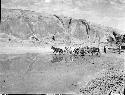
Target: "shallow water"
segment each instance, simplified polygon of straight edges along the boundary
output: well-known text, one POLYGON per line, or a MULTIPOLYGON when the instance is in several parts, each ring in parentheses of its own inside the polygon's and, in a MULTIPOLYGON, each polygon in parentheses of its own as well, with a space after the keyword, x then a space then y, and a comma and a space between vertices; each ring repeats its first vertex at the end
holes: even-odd
POLYGON ((87 56, 83 57, 77 56, 65 55, 43 54, 45 55, 38 53, 27 53, 25 54, 1 54, 0 57, 0 92, 5 93, 69 93, 74 92, 77 88, 72 84, 74 84, 82 79, 84 80, 82 81, 89 79, 90 80, 98 73, 111 67, 113 67, 122 68, 124 64, 124 60, 122 59, 118 59, 110 60, 113 58, 101 56, 100 57, 94 56, 87 56))

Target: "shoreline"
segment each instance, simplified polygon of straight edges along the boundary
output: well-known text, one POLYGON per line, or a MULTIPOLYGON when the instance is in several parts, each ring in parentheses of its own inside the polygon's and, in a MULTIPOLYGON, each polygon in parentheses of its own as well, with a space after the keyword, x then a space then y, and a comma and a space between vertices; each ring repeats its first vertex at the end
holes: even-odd
MULTIPOLYGON (((40 46, 42 47, 38 46, 37 47, 33 46, 32 47, 30 46, 21 46, 23 47, 17 46, 7 46, 5 47, 0 47, 0 54, 19 54, 32 53, 48 54, 52 54, 53 51, 50 46, 44 46, 46 47, 40 46)), ((125 53, 119 54, 121 55, 112 53, 103 54, 104 53, 100 54, 103 56, 107 56, 107 57, 111 55, 113 56, 117 55, 118 58, 124 58, 125 60, 124 54, 125 56, 125 53)))
MULTIPOLYGON (((0 54, 18 54, 33 53, 48 54, 52 54, 53 50, 51 48, 52 45, 48 44, 49 45, 45 44, 41 45, 42 46, 38 45, 40 46, 36 46, 29 44, 22 44, 24 45, 20 44, 17 44, 13 43, 15 44, 7 43, 9 44, 5 43, 7 44, 3 43, 0 43, 0 54)), ((124 58, 125 59, 124 55, 125 57, 125 53, 123 53, 119 55, 120 54, 108 53, 106 54, 102 53, 101 55, 107 56, 112 55, 112 56, 117 55, 118 58, 124 58)), ((65 48, 66 45, 59 45, 57 47, 62 49, 66 49, 65 48)), ((74 46, 70 48, 73 50, 76 46, 74 46)))
POLYGON ((41 53, 45 54, 52 53, 53 49, 52 51, 51 47, 47 46, 49 47, 37 47, 33 46, 35 47, 32 47, 28 46, 30 47, 26 46, 22 47, 16 46, 14 47, 10 46, 12 47, 7 46, 5 47, 0 47, 0 54, 18 54, 31 53, 41 53))

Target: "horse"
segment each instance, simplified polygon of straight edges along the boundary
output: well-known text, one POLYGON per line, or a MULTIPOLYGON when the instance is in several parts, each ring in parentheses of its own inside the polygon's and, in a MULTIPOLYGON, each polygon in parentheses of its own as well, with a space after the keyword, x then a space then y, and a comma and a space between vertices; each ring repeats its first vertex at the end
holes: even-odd
POLYGON ((54 50, 53 53, 59 53, 59 54, 63 53, 63 50, 59 48, 57 48, 53 46, 50 48, 54 50))
POLYGON ((74 55, 79 55, 80 51, 80 46, 79 48, 75 48, 73 51, 74 55))
POLYGON ((95 47, 93 47, 90 49, 91 51, 92 56, 94 54, 99 55, 100 53, 100 49, 95 47))
POLYGON ((90 54, 91 52, 89 47, 87 46, 85 47, 84 48, 83 46, 82 51, 84 50, 84 54, 90 54))
POLYGON ((79 51, 81 56, 84 56, 86 53, 84 49, 85 48, 81 48, 80 51, 79 51))
POLYGON ((71 47, 65 47, 64 53, 65 52, 69 54, 73 54, 72 53, 71 47))

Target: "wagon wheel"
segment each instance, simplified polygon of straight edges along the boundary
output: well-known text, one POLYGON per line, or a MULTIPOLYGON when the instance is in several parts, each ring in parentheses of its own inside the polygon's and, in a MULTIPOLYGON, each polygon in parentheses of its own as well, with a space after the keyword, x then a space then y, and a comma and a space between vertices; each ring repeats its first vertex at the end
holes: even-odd
POLYGON ((99 52, 97 52, 96 55, 99 56, 102 54, 99 52))

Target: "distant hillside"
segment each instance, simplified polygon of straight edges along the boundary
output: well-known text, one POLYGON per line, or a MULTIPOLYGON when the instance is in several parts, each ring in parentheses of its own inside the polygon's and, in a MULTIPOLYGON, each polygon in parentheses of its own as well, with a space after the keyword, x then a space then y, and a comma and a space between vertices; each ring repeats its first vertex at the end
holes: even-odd
POLYGON ((110 37, 114 40, 115 40, 113 33, 114 31, 117 35, 118 33, 115 29, 94 24, 91 23, 86 21, 85 19, 74 19, 70 17, 58 16, 55 14, 51 15, 47 14, 38 13, 31 11, 27 10, 13 9, 6 9, 2 8, 1 11, 1 20, 0 29, 0 33, 4 33, 8 35, 11 35, 19 39, 24 40, 30 40, 30 37, 34 36, 41 41, 43 40, 46 41, 54 42, 52 38, 54 35, 55 39, 55 42, 67 44, 76 43, 89 43, 87 42, 99 44, 100 43, 107 42, 110 37))

